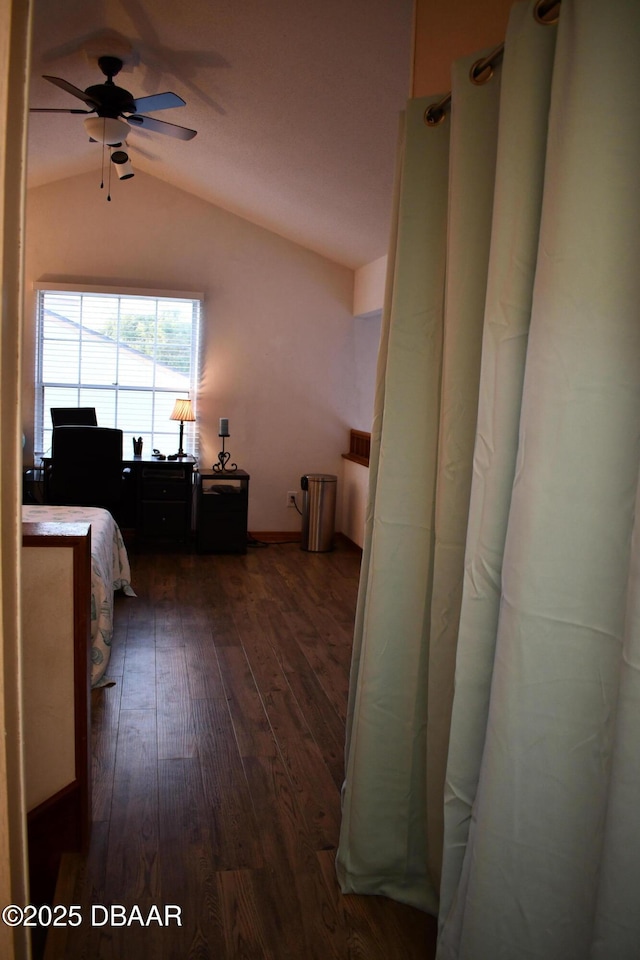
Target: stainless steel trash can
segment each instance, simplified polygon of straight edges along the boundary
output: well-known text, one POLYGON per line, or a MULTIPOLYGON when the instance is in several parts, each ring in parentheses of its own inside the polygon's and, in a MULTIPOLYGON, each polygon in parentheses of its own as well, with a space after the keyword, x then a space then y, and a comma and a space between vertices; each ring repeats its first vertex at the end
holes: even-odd
POLYGON ((325 552, 333 549, 333 543, 335 519, 337 476, 326 474, 308 474, 301 477, 302 503, 302 526, 301 549, 312 552, 325 552))

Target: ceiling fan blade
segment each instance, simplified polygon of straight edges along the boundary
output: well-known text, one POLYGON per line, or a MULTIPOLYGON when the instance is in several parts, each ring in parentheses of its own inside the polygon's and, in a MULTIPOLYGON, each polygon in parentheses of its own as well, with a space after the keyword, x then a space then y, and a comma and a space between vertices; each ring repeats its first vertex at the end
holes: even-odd
POLYGON ((197 131, 187 128, 138 114, 135 114, 124 118, 133 127, 139 127, 183 140, 190 140, 196 136, 197 131))
POLYGON ((134 102, 136 113, 141 113, 152 112, 186 105, 185 101, 173 92, 166 92, 136 99, 134 102))
POLYGON ((82 100, 92 108, 96 109, 99 105, 96 101, 87 95, 86 93, 64 79, 51 76, 42 75, 44 76, 42 77, 72 95, 82 100))
POLYGON ((92 110, 72 109, 52 108, 30 108, 29 112, 52 113, 77 114, 87 115, 96 111, 92 110))

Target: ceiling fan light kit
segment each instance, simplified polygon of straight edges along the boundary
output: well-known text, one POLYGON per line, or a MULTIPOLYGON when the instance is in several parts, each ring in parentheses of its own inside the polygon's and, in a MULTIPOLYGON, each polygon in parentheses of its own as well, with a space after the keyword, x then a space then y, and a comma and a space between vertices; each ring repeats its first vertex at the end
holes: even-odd
POLYGON ((123 149, 117 149, 111 148, 111 160, 115 166, 117 174, 120 180, 126 180, 131 178, 135 175, 128 155, 123 149))
POLYGON ((91 140, 108 145, 114 145, 125 141, 130 129, 127 123, 116 118, 97 116, 85 117, 83 122, 87 133, 91 140))
POLYGON ((142 115, 140 111, 154 111, 184 106, 186 101, 174 93, 167 92, 135 99, 130 92, 115 85, 113 79, 122 69, 123 61, 115 56, 99 56, 98 64, 107 82, 90 86, 84 91, 63 79, 51 76, 43 76, 47 80, 85 103, 87 110, 46 108, 32 108, 32 112, 48 112, 95 114, 94 116, 86 116, 83 122, 90 140, 102 144, 103 150, 108 147, 119 178, 125 180, 134 176, 128 154, 123 150, 113 151, 113 147, 123 147, 131 127, 143 127, 150 131, 167 135, 176 139, 189 140, 196 136, 195 130, 142 115))

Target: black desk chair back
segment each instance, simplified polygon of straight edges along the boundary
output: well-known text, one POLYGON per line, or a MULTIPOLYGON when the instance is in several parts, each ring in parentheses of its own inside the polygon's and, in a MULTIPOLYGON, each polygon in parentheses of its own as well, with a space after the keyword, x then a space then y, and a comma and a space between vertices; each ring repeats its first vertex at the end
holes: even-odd
POLYGON ((120 521, 126 497, 126 481, 128 472, 123 469, 123 435, 121 430, 94 426, 65 425, 53 428, 52 453, 47 480, 47 499, 50 504, 103 507, 108 510, 120 521))

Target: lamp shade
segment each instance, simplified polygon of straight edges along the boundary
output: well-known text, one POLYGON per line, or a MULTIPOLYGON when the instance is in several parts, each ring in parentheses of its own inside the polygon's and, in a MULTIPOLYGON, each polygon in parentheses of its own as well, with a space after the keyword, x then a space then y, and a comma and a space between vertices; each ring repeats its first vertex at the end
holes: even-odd
POLYGON ((109 144, 113 144, 125 142, 130 130, 129 125, 123 121, 113 118, 96 116, 96 117, 86 117, 83 122, 87 133, 91 139, 100 143, 109 144))
POLYGON ((195 421, 195 417, 192 406, 191 400, 187 399, 176 399, 173 411, 170 416, 170 420, 183 421, 195 421))

